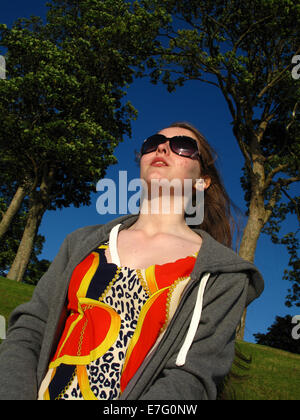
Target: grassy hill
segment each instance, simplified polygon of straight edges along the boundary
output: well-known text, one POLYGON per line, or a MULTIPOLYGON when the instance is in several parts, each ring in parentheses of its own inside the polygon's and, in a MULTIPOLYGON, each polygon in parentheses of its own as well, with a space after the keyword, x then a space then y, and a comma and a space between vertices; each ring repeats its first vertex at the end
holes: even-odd
MULTIPOLYGON (((237 342, 238 346, 241 352, 247 357, 252 359, 246 370, 234 366, 232 370, 240 378, 231 378, 225 390, 227 390, 227 399, 246 400, 300 400, 300 355, 295 354, 265 346, 243 342, 237 342)), ((245 366, 247 364, 241 363, 245 366)))
MULTIPOLYGON (((233 367, 233 373, 237 374, 239 378, 230 378, 229 382, 225 388, 226 394, 226 399, 247 400, 300 400, 300 355, 297 355, 283 351, 268 347, 244 342, 237 342, 238 346, 241 352, 247 357, 251 357, 252 360, 249 366, 246 362, 241 364, 247 366, 249 370, 245 370, 238 367, 233 367)), ((7 320, 9 315, 14 308, 20 304, 30 300, 35 287, 28 285, 14 282, 0 277, 0 315, 5 316, 7 320)))
POLYGON ((18 283, 14 281, 8 280, 6 278, 0 277, 0 315, 4 316, 8 321, 9 316, 13 309, 22 303, 24 303, 30 300, 34 290, 34 286, 22 283, 18 283))

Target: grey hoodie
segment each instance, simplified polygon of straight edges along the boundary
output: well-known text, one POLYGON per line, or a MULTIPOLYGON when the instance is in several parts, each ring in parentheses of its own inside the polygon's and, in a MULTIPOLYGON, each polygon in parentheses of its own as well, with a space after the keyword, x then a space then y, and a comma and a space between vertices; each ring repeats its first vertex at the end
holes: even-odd
MULTIPOLYGON (((193 229, 201 236, 203 240, 190 281, 184 292, 176 312, 162 339, 148 355, 120 398, 122 400, 215 400, 217 395, 217 386, 230 371, 235 351, 235 332, 245 308, 262 293, 264 286, 262 276, 254 265, 242 259, 233 251, 217 242, 208 234, 201 230, 193 229)), ((47 272, 41 279, 36 287, 31 301, 18 307, 11 316, 7 338, 0 347, 0 400, 36 400, 39 387, 47 371, 50 359, 55 351, 67 317, 66 303, 69 281, 75 267, 100 244, 108 240, 111 229, 116 225, 122 223, 120 230, 130 227, 137 219, 136 214, 119 218, 105 225, 90 226, 78 230, 67 236, 58 254, 47 272)))

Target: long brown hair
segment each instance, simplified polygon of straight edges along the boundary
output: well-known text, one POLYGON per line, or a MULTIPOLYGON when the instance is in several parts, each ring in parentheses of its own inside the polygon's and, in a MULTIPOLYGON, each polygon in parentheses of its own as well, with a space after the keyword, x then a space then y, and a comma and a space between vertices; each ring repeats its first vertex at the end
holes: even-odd
POLYGON ((188 122, 175 122, 167 128, 174 127, 183 128, 192 132, 196 137, 198 139, 201 157, 201 175, 211 177, 211 185, 204 191, 204 219, 202 224, 197 226, 208 233, 219 242, 227 246, 232 247, 233 235, 233 231, 236 225, 231 213, 231 201, 227 193, 219 173, 216 167, 217 154, 200 131, 188 122))

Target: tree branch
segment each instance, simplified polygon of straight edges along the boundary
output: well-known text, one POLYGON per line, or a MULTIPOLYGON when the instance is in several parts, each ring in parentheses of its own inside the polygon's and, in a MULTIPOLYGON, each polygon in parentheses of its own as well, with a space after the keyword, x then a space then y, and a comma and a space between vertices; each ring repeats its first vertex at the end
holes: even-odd
POLYGON ((214 86, 215 87, 219 88, 219 85, 217 83, 210 81, 209 80, 197 77, 190 77, 185 80, 198 80, 198 81, 206 83, 214 86))
POLYGON ((281 178, 276 182, 280 183, 281 186, 287 186, 295 182, 299 182, 300 180, 300 175, 298 176, 292 177, 287 179, 283 179, 281 178))
MULTIPOLYGON (((263 97, 263 96, 267 91, 268 90, 278 83, 287 71, 291 69, 293 67, 293 63, 291 63, 286 67, 271 81, 266 85, 258 95, 257 98, 260 99, 263 97)), ((295 55, 298 55, 300 52, 300 48, 299 48, 295 55)))
POLYGON ((266 180, 265 183, 263 190, 266 191, 267 188, 271 185, 273 177, 278 173, 289 167, 289 164, 283 164, 281 165, 280 165, 276 168, 271 171, 268 175, 266 180))
POLYGON ((299 206, 296 200, 289 195, 284 189, 281 189, 282 193, 295 205, 295 209, 297 216, 297 218, 300 225, 300 215, 299 206))
POLYGON ((248 29, 243 33, 235 44, 234 44, 232 52, 233 51, 236 55, 236 52, 239 46, 244 39, 248 34, 254 30, 255 26, 260 25, 258 24, 262 23, 266 20, 267 20, 273 16, 270 15, 261 19, 256 22, 252 23, 248 29))
POLYGON ((269 201, 269 203, 265 206, 264 225, 267 223, 270 218, 272 214, 277 201, 277 198, 281 188, 280 184, 276 184, 273 192, 269 201))
POLYGON ((292 120, 290 122, 286 127, 286 131, 289 131, 290 127, 292 126, 296 119, 296 114, 299 103, 297 101, 293 110, 292 116, 292 120))

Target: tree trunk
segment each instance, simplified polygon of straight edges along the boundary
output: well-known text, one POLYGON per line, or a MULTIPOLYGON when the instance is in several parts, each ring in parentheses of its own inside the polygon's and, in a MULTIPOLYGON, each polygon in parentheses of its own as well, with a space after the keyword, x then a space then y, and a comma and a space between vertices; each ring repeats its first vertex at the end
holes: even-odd
POLYGON ((12 221, 14 217, 18 212, 26 195, 26 190, 22 187, 18 187, 18 188, 8 208, 4 214, 1 220, 0 225, 0 241, 9 228, 12 221))
MULTIPOLYGON (((257 244, 261 231, 265 223, 264 216, 265 212, 263 195, 261 194, 254 193, 250 203, 250 212, 247 224, 244 231, 239 251, 239 255, 246 260, 253 263, 254 261, 257 244)), ((236 335, 237 339, 242 340, 244 339, 246 316, 247 311, 245 308, 241 321, 241 323, 236 335)))
POLYGON ((243 235, 239 251, 239 255, 246 260, 253 263, 254 261, 257 244, 263 225, 254 215, 250 215, 246 226, 243 235))
POLYGON ((8 274, 7 273, 7 278, 20 282, 23 280, 23 277, 27 268, 33 248, 35 239, 43 216, 50 202, 50 193, 54 177, 54 168, 49 169, 45 165, 43 172, 43 178, 39 190, 32 193, 32 197, 30 201, 30 205, 26 224, 20 244, 15 258, 8 274))
POLYGON ((18 282, 22 281, 30 259, 34 245, 35 238, 44 213, 46 209, 42 203, 37 203, 33 202, 28 213, 28 217, 21 241, 15 258, 8 274, 7 273, 7 278, 18 282))

